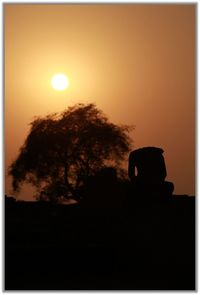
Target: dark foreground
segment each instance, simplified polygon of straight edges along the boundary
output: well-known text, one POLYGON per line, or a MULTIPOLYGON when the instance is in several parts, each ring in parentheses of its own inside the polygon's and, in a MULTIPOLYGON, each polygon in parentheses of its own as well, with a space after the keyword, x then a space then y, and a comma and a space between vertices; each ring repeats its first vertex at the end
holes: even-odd
POLYGON ((36 202, 6 202, 5 227, 5 290, 12 290, 195 290, 195 203, 194 198, 184 197, 174 197, 171 201, 137 204, 130 204, 122 209, 91 209, 82 207, 78 205, 53 205, 36 202))

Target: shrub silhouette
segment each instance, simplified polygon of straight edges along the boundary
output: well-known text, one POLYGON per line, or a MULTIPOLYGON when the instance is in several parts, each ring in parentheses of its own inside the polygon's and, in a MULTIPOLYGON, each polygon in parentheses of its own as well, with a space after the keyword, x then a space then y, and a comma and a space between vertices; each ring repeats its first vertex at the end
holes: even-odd
POLYGON ((131 147, 131 140, 128 134, 130 126, 118 126, 110 122, 102 112, 93 104, 78 104, 71 107, 59 114, 52 114, 42 118, 40 116, 30 123, 31 126, 30 131, 23 145, 17 158, 10 167, 9 173, 13 178, 12 186, 15 192, 19 191, 22 183, 28 182, 37 187, 37 198, 45 198, 49 200, 57 200, 64 197, 71 197, 76 198, 76 191, 85 181, 87 177, 91 176, 104 167, 112 166, 120 170, 120 166, 131 147))
POLYGON ((82 204, 83 205, 90 208, 107 209, 105 208, 114 209, 118 208, 122 209, 124 198, 125 200, 125 194, 122 186, 125 178, 122 171, 116 171, 116 169, 112 167, 105 167, 100 170, 94 175, 89 177, 83 186, 84 187, 80 187, 80 191, 79 194, 81 198, 80 201, 83 201, 82 204))

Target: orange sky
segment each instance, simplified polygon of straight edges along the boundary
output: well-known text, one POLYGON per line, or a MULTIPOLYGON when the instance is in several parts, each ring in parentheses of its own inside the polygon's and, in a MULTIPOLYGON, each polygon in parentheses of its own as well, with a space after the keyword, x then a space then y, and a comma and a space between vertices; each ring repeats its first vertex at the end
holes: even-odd
MULTIPOLYGON (((69 106, 79 102, 84 103, 94 102, 114 123, 136 125, 135 130, 132 134, 135 148, 146 146, 158 146, 164 149, 168 174, 167 179, 175 183, 175 193, 194 195, 195 163, 195 72, 196 65, 195 54, 195 22, 196 6, 192 4, 118 4, 68 5, 4 4, 5 56, 5 160, 6 174, 8 167, 16 157, 27 135, 29 128, 28 123, 36 116, 61 111, 69 106), (59 92, 52 89, 50 81, 52 76, 58 72, 64 72, 69 76, 70 86, 66 91, 59 92)), ((18 198, 32 199, 32 192, 26 187, 18 198)), ((10 193, 11 178, 6 177, 6 193, 10 193)))

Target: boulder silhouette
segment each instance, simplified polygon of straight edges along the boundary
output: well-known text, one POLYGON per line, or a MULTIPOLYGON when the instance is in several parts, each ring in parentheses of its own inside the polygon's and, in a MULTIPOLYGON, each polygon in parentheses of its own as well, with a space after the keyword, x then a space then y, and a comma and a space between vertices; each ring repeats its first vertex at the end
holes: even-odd
POLYGON ((174 184, 165 180, 167 174, 165 162, 163 154, 164 150, 160 148, 156 147, 145 147, 132 151, 129 156, 128 174, 132 184, 133 189, 135 193, 146 194, 152 194, 164 197, 172 195, 174 188, 174 184))

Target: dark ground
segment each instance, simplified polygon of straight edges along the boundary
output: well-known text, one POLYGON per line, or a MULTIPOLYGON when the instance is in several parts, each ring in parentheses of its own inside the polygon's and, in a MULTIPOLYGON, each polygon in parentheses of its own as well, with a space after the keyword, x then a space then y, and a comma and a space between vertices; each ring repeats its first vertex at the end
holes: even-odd
POLYGON ((52 205, 47 203, 33 202, 6 202, 5 209, 5 290, 12 290, 195 290, 195 200, 186 196, 178 197, 178 196, 169 201, 162 201, 151 203, 130 203, 122 209, 95 209, 83 207, 79 205, 52 205))

